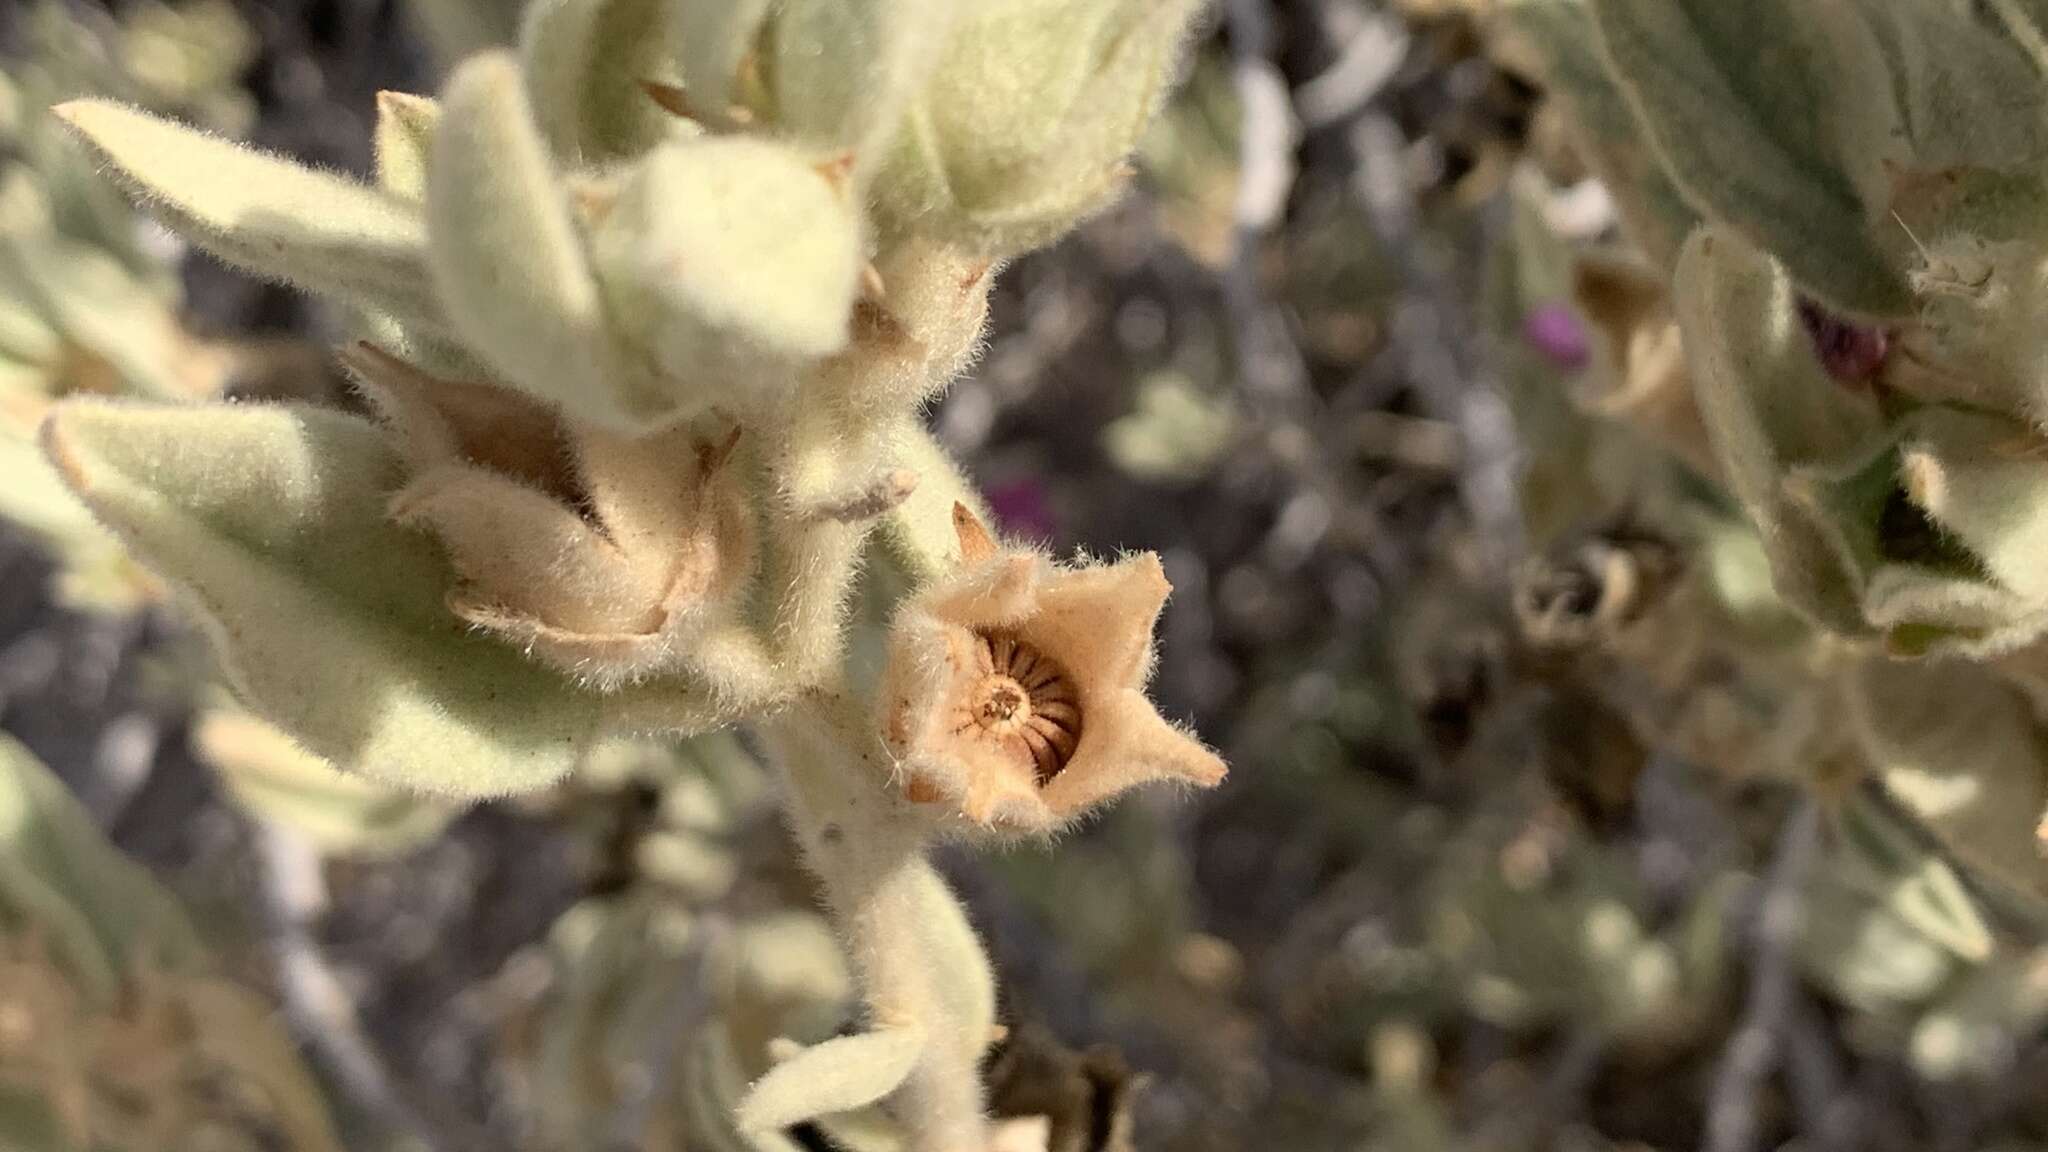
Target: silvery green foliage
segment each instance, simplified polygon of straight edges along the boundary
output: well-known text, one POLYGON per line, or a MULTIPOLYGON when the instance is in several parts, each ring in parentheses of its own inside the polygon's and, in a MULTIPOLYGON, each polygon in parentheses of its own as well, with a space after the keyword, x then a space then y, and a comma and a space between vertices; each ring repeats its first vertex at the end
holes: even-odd
POLYGON ((0 1127, 12 1147, 48 1152, 187 1146, 341 1152, 323 1098, 270 1004, 215 972, 208 951, 174 897, 108 843, 64 785, 19 745, 0 740, 0 997, 11 1026, 0 1046, 0 1127), (217 1091, 221 1077, 231 1077, 239 1090, 232 1100, 217 1091))
POLYGON ((71 603, 122 610, 147 595, 147 582, 65 488, 34 446, 34 429, 53 400, 76 391, 181 399, 211 395, 226 383, 230 356, 191 337, 177 323, 180 292, 170 251, 148 239, 146 222, 98 178, 55 123, 35 110, 55 100, 88 93, 110 94, 232 126, 246 119, 245 98, 230 83, 249 55, 249 33, 223 4, 138 8, 123 25, 100 29, 84 25, 60 3, 34 4, 21 19, 27 33, 23 57, 0 76, 0 339, 0 516, 30 530, 60 557, 60 593, 71 603))
MULTIPOLYGON (((1829 810, 1829 864, 1810 883, 1811 917, 1799 948, 1808 967, 1852 1005, 1880 1019, 1929 1076, 1960 1075, 1995 1041, 1985 1006, 2008 994, 2021 1021, 2037 1010, 2008 981, 2034 959, 2011 939, 2039 933, 2044 881, 2039 823, 2047 794, 2041 661, 2048 594, 2040 575, 2048 492, 2038 297, 2048 265, 2046 55, 2037 4, 1633 3, 1617 0, 1520 0, 1507 6, 1504 27, 1533 46, 1597 170, 1613 184, 1624 227, 1657 272, 1643 287, 1680 332, 1690 412, 1709 451, 1698 474, 1748 518, 1747 548, 1767 558, 1771 587, 1753 590, 1755 604, 1804 618, 1775 627, 1777 662, 1749 638, 1732 653, 1753 693, 1802 703, 1837 737, 1793 745, 1829 810)), ((1784 743, 1737 741, 1712 759, 1743 772, 1784 743)), ((1597 326, 1587 254, 1578 254, 1572 303, 1597 326)), ((1693 567, 1720 562, 1692 544, 1693 567)))
POLYGON ((440 835, 460 811, 455 806, 355 774, 344 773, 306 751, 279 729, 231 706, 209 707, 192 725, 191 743, 195 755, 215 773, 230 801, 254 818, 293 829, 324 856, 335 858, 377 859, 403 855, 440 835))
POLYGON ((1702 222, 1681 254, 1671 250, 1669 214, 1626 221, 1671 275, 1694 390, 1726 483, 1762 530, 1783 595, 1830 630, 1881 640, 1898 653, 2005 651, 2028 643, 2048 620, 2032 554, 2039 484, 2030 449, 2043 413, 2036 307, 2044 256, 2044 80, 2040 33, 2025 7, 1879 3, 1670 5, 1534 0, 1510 6, 1511 26, 1547 48, 1550 78, 1576 108, 1589 153, 1654 154, 1657 170, 1635 174, 1607 166, 1624 205, 1672 186, 1702 222))
MULTIPOLYGON (((438 98, 381 98, 374 182, 308 169, 116 102, 72 101, 56 112, 120 187, 196 246, 255 273, 337 298, 362 319, 362 339, 341 353, 375 418, 304 407, 67 402, 44 424, 43 445, 75 492, 198 612, 248 708, 345 772, 460 799, 529 790, 560 780, 617 735, 680 738, 750 722, 777 755, 793 816, 862 991, 864 1030, 786 1051, 734 1108, 747 1139, 888 1101, 913 1152, 952 1152, 988 1142, 978 1064, 995 1034, 993 981, 970 926, 923 854, 935 835, 1046 836, 1128 788, 1162 777, 1214 784, 1224 765, 1143 697, 1166 583, 1156 557, 1068 565, 990 536, 976 496, 919 422, 920 409, 976 353, 995 261, 1050 242, 1107 201, 1175 66, 1192 7, 1186 0, 783 0, 547 0, 529 6, 516 44, 460 62, 438 98), (851 640, 886 633, 881 684, 851 640), (958 712, 982 718, 968 728, 924 721, 958 712)), ((682 840, 662 852, 706 883, 682 840)))

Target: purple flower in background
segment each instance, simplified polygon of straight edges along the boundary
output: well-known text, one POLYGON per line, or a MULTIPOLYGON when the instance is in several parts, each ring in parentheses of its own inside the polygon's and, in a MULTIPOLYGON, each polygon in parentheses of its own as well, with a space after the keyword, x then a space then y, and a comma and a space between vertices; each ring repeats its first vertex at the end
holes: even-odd
POLYGON ((1816 301, 1801 296, 1797 303, 1797 314, 1810 339, 1817 357, 1830 377, 1842 383, 1862 383, 1874 376, 1884 364, 1888 351, 1888 335, 1884 329, 1858 325, 1832 313, 1816 301))
POLYGON ((1057 525, 1046 487, 1037 476, 1027 475, 987 487, 985 494, 992 513, 1005 533, 1022 538, 1049 541, 1057 537, 1057 525))
POLYGON ((1555 366, 1568 371, 1579 371, 1589 363, 1591 356, 1590 340, 1586 328, 1574 311, 1563 303, 1552 302, 1537 305, 1529 310, 1522 325, 1522 334, 1525 341, 1555 366))

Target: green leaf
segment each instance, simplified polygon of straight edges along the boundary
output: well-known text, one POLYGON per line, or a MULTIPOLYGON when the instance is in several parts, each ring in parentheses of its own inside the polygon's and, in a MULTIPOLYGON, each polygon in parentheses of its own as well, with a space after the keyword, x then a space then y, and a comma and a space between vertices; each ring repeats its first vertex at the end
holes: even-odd
POLYGON ((2044 83, 2043 60, 2035 59, 1996 22, 1973 14, 1974 4, 1857 0, 1856 6, 1884 57, 1899 112, 1900 128, 1910 145, 1915 168, 1981 167, 2011 171, 2037 170, 2048 153, 2048 83, 2044 83))
POLYGON ((41 929, 58 961, 89 996, 112 997, 123 973, 145 958, 154 966, 180 968, 200 962, 203 946, 175 900, 145 870, 120 854, 106 839, 83 808, 55 776, 13 739, 0 736, 0 916, 41 929))
POLYGON ((884 157, 886 146, 901 122, 906 105, 929 74, 952 15, 950 5, 932 0, 797 0, 778 9, 773 24, 769 74, 774 77, 773 112, 777 129, 808 145, 853 149, 864 173, 884 157))
POLYGON ((671 48, 675 59, 680 62, 683 82, 693 113, 709 125, 722 128, 735 126, 735 115, 751 119, 758 112, 748 105, 759 104, 759 91, 749 91, 741 76, 742 63, 757 47, 772 5, 771 0, 728 0, 722 3, 688 3, 676 5, 671 48))
POLYGON ((667 63, 668 23, 671 8, 722 8, 728 5, 670 5, 661 0, 540 0, 526 9, 520 41, 525 76, 537 124, 559 161, 570 167, 601 164, 635 155, 663 139, 678 121, 657 105, 642 88, 643 82, 669 79, 673 66, 667 63))
POLYGON ((1875 238, 1875 228, 1889 225, 1885 160, 1897 161, 1898 111, 1880 47, 1867 24, 1849 6, 1785 0, 1591 0, 1605 57, 1668 171, 1702 213, 1739 231, 1783 261, 1802 286, 1841 311, 1879 317, 1904 315, 1913 303, 1903 268, 1875 238))
POLYGON ((1502 8, 1503 23, 1517 43, 1527 47, 1540 63, 1543 81, 1566 111, 1580 155, 1613 195, 1627 235, 1666 274, 1672 270, 1685 239, 1699 223, 1699 217, 1664 170, 1643 129, 1599 55, 1596 28, 1585 0, 1516 0, 1502 8))
POLYGON ((459 809, 360 775, 344 773, 302 749, 283 732, 257 718, 229 709, 215 709, 202 716, 192 729, 192 748, 214 770, 231 798, 252 816, 293 828, 328 856, 375 859, 399 856, 435 838, 459 813, 459 809))
POLYGON ((1836 383, 1822 370, 1796 313, 1796 291, 1782 267, 1729 231, 1712 227, 1695 234, 1680 256, 1675 285, 1676 306, 1696 400, 1729 485, 1762 535, 1779 592, 1788 602, 1833 628, 1853 634, 1868 631, 1853 574, 1845 570, 1840 543, 1814 522, 1813 502, 1787 487, 1796 469, 1808 474, 1846 467, 1866 457, 1882 426, 1873 398, 1836 383))
POLYGON ((669 143, 649 153, 631 171, 592 240, 593 255, 621 331, 652 355, 664 390, 682 410, 720 405, 742 410, 773 381, 789 378, 788 368, 833 354, 846 345, 862 259, 860 220, 841 177, 829 176, 789 147, 747 136, 669 143))
POLYGON ((377 94, 377 121, 374 136, 376 183, 386 193, 417 204, 425 195, 427 165, 434 133, 440 118, 440 106, 431 98, 386 90, 377 94))
MULTIPOLYGON (((2048 863, 2042 859, 2035 830, 2048 803, 2048 748, 2027 701, 1988 669, 1962 661, 1928 664, 1872 659, 1855 671, 1848 697, 1851 728, 1886 792, 1982 883, 2035 901, 2048 896, 2048 863)), ((1989 950, 1989 941, 1957 954, 1980 960, 1989 950)))
POLYGON ((474 58, 457 70, 444 95, 442 120, 434 142, 426 208, 431 223, 433 276, 458 334, 504 381, 591 421, 625 429, 657 421, 670 413, 612 342, 602 295, 569 212, 566 195, 532 115, 516 58, 504 51, 474 58))
POLYGON ((490 796, 541 787, 568 771, 598 728, 599 701, 510 649, 466 632, 441 601, 453 579, 432 541, 388 522, 383 502, 401 481, 399 462, 376 429, 360 419, 317 410, 249 405, 172 408, 77 400, 60 405, 44 429, 45 448, 96 515, 187 597, 210 628, 229 677, 250 707, 332 762, 376 779, 450 796, 490 796))
POLYGON ((214 256, 263 276, 420 320, 440 314, 426 271, 426 236, 418 213, 399 199, 332 174, 317 171, 115 103, 85 99, 61 105, 55 110, 121 186, 162 222, 214 256))
POLYGON ((888 227, 905 232, 924 232, 984 255, 1002 258, 1048 244, 1115 198, 1123 186, 1126 162, 1162 101, 1196 5, 1186 0, 1154 0, 1141 4, 1109 4, 1088 0, 1025 3, 993 0, 959 9, 928 80, 906 111, 906 119, 874 184, 876 210, 888 227))
POLYGON ((773 1132, 816 1117, 850 1111, 872 1104, 896 1090, 913 1069, 926 1044, 922 1028, 898 1026, 828 1040, 793 1054, 756 1081, 736 1110, 736 1120, 743 1133, 773 1132))

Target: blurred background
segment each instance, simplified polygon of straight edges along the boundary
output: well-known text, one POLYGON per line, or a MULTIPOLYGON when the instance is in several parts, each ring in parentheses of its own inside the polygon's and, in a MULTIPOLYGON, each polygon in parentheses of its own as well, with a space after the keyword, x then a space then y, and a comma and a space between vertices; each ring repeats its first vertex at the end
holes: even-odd
MULTIPOLYGON (((1598 350, 1590 321, 1529 274, 1549 242, 1611 233, 1612 213, 1527 69, 1483 28, 1487 0, 1227 0, 1207 17, 1184 85, 1143 148, 1137 192, 1077 235, 1002 272, 985 355, 929 415, 1012 534, 1098 554, 1157 549, 1174 585, 1154 694, 1229 758, 1233 774, 1213 795, 1143 794, 1049 850, 942 858, 993 950, 1011 1034, 989 1068, 999 1111, 1048 1118, 1051 1150, 2024 1149, 2048 1146, 2048 955, 1959 921, 1938 869, 1867 876, 1840 862, 1842 784, 1769 769, 1748 716, 1789 704, 1757 662, 1723 653, 1659 672, 1709 624, 1680 610, 1633 651, 1537 642, 1611 615, 1616 554, 1633 582, 1667 582, 1676 559, 1646 518, 1568 499, 1591 455, 1561 398, 1598 350)), ((849 1018, 846 983, 744 740, 605 747, 574 783, 546 796, 452 812, 325 773, 211 687, 204 650, 156 589, 51 488, 31 445, 41 408, 71 390, 352 401, 327 355, 346 318, 195 256, 143 223, 70 151, 42 109, 87 91, 121 97, 337 170, 368 170, 377 90, 433 92, 448 61, 514 34, 514 0, 0 0, 0 717, 10 778, 0 809, 0 1147, 32 1149, 741 1149, 719 1114, 777 1035, 829 1034, 849 1018)), ((858 1125, 790 1132, 785 1148, 887 1149, 890 1135, 858 1125)), ((1914 860, 1881 814, 1846 823, 1914 860)))

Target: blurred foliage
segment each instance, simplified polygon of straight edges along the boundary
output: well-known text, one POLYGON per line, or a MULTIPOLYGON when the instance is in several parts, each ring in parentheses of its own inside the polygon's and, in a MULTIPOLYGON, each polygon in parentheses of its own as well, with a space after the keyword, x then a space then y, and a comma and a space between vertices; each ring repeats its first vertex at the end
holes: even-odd
POLYGON ((153 595, 153 584, 95 524, 63 487, 34 444, 35 430, 51 401, 78 392, 189 399, 212 395, 225 386, 231 363, 227 351, 194 339, 179 323, 178 244, 146 225, 42 110, 61 100, 87 94, 107 95, 189 117, 225 133, 245 130, 254 106, 236 83, 255 50, 251 34, 227 0, 195 0, 176 7, 151 2, 135 5, 112 27, 93 27, 61 0, 36 0, 23 17, 28 41, 22 63, 0 74, 0 515, 36 533, 63 557, 63 585, 68 601, 114 609, 129 607, 153 595))
MULTIPOLYGON (((1479 236, 1493 243, 1470 269, 1478 339, 1520 435, 1516 480, 1528 555, 1513 572, 1474 571, 1456 505, 1470 447, 1446 410, 1385 379, 1413 293, 1387 234, 1353 194, 1352 122, 1310 132, 1285 222, 1248 261, 1304 354, 1318 442, 1230 388, 1230 329, 1211 282, 1239 256, 1234 210, 1244 123, 1224 38, 1211 39, 1141 154, 1147 199, 1051 257, 1022 265, 982 370, 938 415, 940 428, 1028 489, 1055 545, 1187 538, 1184 649, 1160 673, 1189 709, 1225 714, 1238 776, 1210 810, 1121 810, 1061 847, 960 868, 1008 981, 1006 1009, 1075 1043, 1113 1037, 1161 1071, 1142 1092, 1072 1050, 1013 1048, 989 1073, 1020 1078, 1006 1140, 1067 1152, 1092 1110, 1141 1122, 1140 1148, 1694 1148, 1765 968, 1788 972, 1798 1012, 1775 1026, 1801 1048, 1755 1092, 1765 1130, 1791 1140, 1817 1050, 1862 1128, 1834 1147, 2048 1148, 2038 1095, 2048 984, 2041 934, 2039 674, 1876 663, 1817 631, 1774 592, 1763 542, 1727 493, 1692 399, 1670 296, 1570 141, 1523 43, 1496 37, 1490 0, 1403 0, 1411 41, 1386 93, 1426 245, 1449 264, 1479 236), (1818 813, 1809 866, 1780 884, 1787 828, 1807 803, 1818 813), (1773 960, 1764 905, 1788 894, 1795 927, 1773 960), (1172 255, 1138 257, 1131 233, 1155 226, 1172 255), (1035 380, 1107 376, 1055 395, 1035 380)), ((783 847, 766 801, 776 784, 737 742, 601 745, 566 787, 516 809, 570 860, 560 897, 519 896, 546 930, 478 968, 506 987, 539 973, 506 1013, 481 1024, 487 1071, 527 1148, 896 1149, 887 1116, 866 1111, 748 1145, 726 1121, 733 1101, 779 1054, 855 1026, 852 984, 803 878, 762 864, 783 847)), ((261 1000, 229 984, 170 896, 113 851, 56 781, 9 747, 0 849, 0 1132, 29 1149, 335 1147, 318 1094, 261 1000)), ((30 436, 48 399, 76 390, 195 397, 224 386, 232 357, 178 327, 177 250, 137 224, 32 110, 66 94, 105 92, 241 135, 255 108, 235 87, 255 44, 226 4, 123 5, 121 21, 84 26, 54 3, 34 7, 27 55, 0 78, 0 513, 62 552, 74 601, 134 605, 147 587, 48 478, 30 436)), ((341 777, 238 711, 208 707, 191 741, 236 807, 314 844, 344 904, 382 883, 420 889, 490 822, 341 777)), ((445 56, 515 34, 509 7, 456 2, 413 5, 445 56)), ((358 964, 370 1027, 431 1001, 360 940, 326 941, 358 964)), ((1318 10, 1336 26, 1379 17, 1381 6, 1336 2, 1318 10)), ((401 1046, 386 1051, 400 1073, 431 1063, 401 1046)), ((488 888, 490 872, 453 870, 451 884, 488 888)))
POLYGON ((221 978, 175 898, 109 844, 65 787, 10 739, 0 744, 0 1132, 25 1152, 84 1152, 102 1149, 340 1152, 321 1093, 267 1003, 248 990, 221 978))

